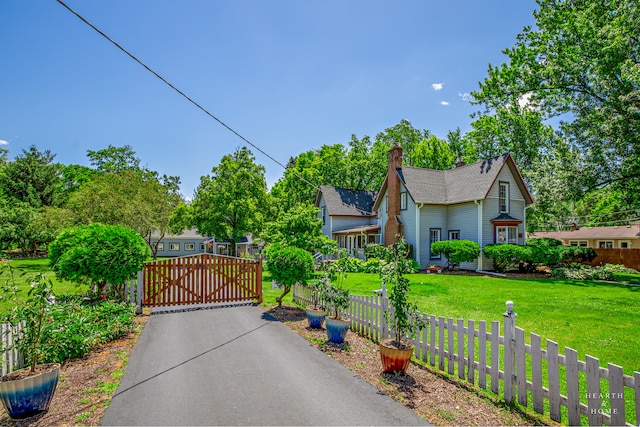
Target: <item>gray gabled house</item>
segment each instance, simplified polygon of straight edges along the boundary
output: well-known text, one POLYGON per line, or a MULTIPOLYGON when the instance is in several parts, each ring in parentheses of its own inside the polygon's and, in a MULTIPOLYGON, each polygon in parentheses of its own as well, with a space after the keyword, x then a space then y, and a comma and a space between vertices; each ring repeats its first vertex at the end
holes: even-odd
POLYGON ((347 249, 352 256, 362 256, 361 251, 365 244, 372 243, 380 243, 380 228, 378 224, 377 214, 372 210, 379 191, 363 190, 351 190, 337 187, 321 186, 318 192, 315 205, 320 209, 319 216, 322 220, 322 229, 323 235, 330 237, 338 243, 338 247, 347 249))
MULTIPOLYGON (((488 244, 499 243, 524 244, 526 224, 526 209, 533 201, 510 153, 466 165, 460 161, 453 169, 443 171, 402 166, 402 149, 396 145, 389 151, 388 172, 374 206, 385 245, 392 244, 401 234, 413 248, 414 257, 423 268, 429 265, 444 265, 447 259, 430 251, 431 244, 436 241, 462 239, 476 241, 483 247, 488 244)), ((460 268, 481 270, 492 269, 492 261, 482 254, 476 262, 463 264, 460 268)))

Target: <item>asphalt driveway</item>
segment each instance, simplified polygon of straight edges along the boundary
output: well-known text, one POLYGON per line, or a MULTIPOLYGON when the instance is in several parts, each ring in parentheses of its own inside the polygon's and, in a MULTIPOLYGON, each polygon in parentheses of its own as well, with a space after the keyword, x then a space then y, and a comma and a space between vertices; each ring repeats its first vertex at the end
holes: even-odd
POLYGON ((248 305, 152 315, 147 322, 129 359, 125 374, 102 420, 102 425, 428 425, 425 421, 397 402, 381 393, 256 306, 248 305))

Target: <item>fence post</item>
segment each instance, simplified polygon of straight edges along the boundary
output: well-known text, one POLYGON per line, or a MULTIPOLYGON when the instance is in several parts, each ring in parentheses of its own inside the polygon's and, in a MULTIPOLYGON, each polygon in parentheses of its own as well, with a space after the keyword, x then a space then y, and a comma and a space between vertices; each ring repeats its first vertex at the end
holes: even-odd
POLYGON ((513 312, 514 303, 511 301, 506 301, 506 311, 503 315, 504 319, 504 398, 506 402, 510 403, 514 401, 514 394, 513 387, 515 383, 516 377, 515 336, 515 330, 517 313, 513 312))
POLYGON ((385 313, 388 311, 388 303, 386 286, 385 282, 382 282, 382 287, 380 290, 381 301, 382 311, 381 321, 382 327, 381 336, 381 340, 388 338, 389 334, 388 326, 385 313))
POLYGON ((136 299, 137 305, 136 314, 142 314, 142 303, 144 288, 143 278, 144 276, 143 270, 138 272, 137 279, 137 286, 136 299))

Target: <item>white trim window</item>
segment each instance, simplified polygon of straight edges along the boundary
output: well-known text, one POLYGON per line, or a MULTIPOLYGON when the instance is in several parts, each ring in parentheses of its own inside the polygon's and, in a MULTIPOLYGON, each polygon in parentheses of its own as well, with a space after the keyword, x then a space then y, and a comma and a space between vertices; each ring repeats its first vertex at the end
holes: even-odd
POLYGON ((195 244, 193 243, 185 243, 185 251, 195 251, 195 244))
POLYGON ((496 244, 517 244, 518 234, 518 228, 515 226, 496 226, 496 244))
POLYGON ((619 248, 631 248, 631 242, 629 241, 619 241, 618 244, 619 244, 619 248))
POLYGON ((164 251, 164 242, 158 242, 156 245, 156 250, 159 251, 164 251))
POLYGON ((400 209, 402 210, 406 210, 407 208, 407 192, 405 191, 400 193, 400 209))
POLYGON ((609 249, 610 248, 614 248, 614 242, 612 241, 598 241, 598 248, 605 248, 609 249))
POLYGON ((179 251, 180 249, 180 243, 170 243, 169 248, 170 251, 179 251))
POLYGON ((569 241, 569 246, 580 247, 588 247, 588 241, 584 240, 579 240, 581 241, 569 241))
MULTIPOLYGON (((429 248, 431 247, 433 243, 441 240, 441 229, 437 228, 430 228, 430 243, 429 248)), ((434 253, 429 249, 429 257, 431 259, 441 259, 441 254, 436 254, 434 253)))
POLYGON ((460 240, 460 231, 458 230, 449 230, 448 234, 449 240, 460 240))
POLYGON ((499 213, 509 213, 509 182, 499 182, 499 213))

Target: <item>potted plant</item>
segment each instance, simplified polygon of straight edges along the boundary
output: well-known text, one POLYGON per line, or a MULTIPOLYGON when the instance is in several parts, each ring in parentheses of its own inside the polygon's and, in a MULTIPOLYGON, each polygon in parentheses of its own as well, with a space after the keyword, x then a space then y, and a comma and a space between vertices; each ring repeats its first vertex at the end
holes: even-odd
POLYGON ((413 353, 414 345, 405 339, 410 334, 414 334, 418 330, 424 327, 424 321, 417 315, 417 304, 409 302, 408 297, 410 282, 403 274, 410 272, 412 261, 407 257, 409 249, 404 239, 399 238, 397 242, 388 248, 389 254, 387 262, 382 268, 381 277, 385 283, 392 285, 388 297, 389 303, 393 311, 386 310, 384 314, 388 325, 390 325, 393 338, 381 340, 379 345, 382 365, 384 372, 398 372, 405 373, 413 353))
POLYGON ((339 255, 339 259, 331 265, 330 270, 334 283, 330 283, 324 288, 323 301, 324 308, 327 310, 327 316, 325 321, 328 340, 334 343, 343 343, 350 326, 350 320, 341 316, 349 307, 350 303, 348 290, 342 288, 342 282, 346 275, 348 256, 345 251, 341 251, 339 255))
POLYGON ((325 294, 325 290, 329 285, 329 280, 327 275, 323 279, 314 281, 308 286, 311 291, 311 297, 312 305, 306 306, 306 314, 309 326, 312 328, 321 328, 325 320, 326 312, 323 306, 322 299, 325 294))
POLYGON ((0 379, 0 397, 10 417, 16 419, 26 418, 47 411, 58 381, 60 364, 38 364, 42 357, 41 345, 46 336, 43 326, 47 320, 48 306, 53 303, 52 282, 41 273, 36 276, 30 283, 27 299, 23 302, 17 300, 18 291, 11 272, 11 286, 8 282, 2 290, 12 295, 15 304, 7 318, 15 335, 11 348, 17 348, 30 367, 12 372, 0 379))

